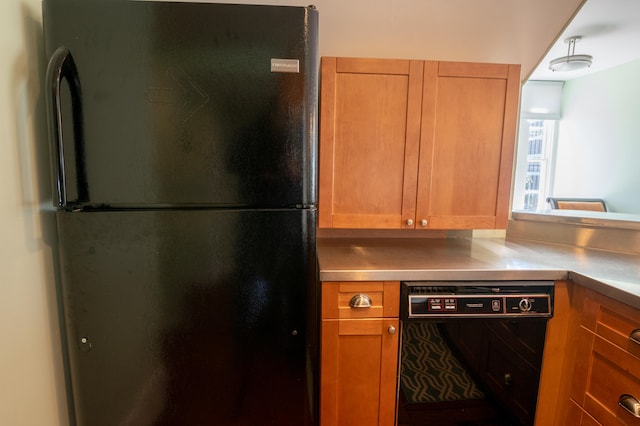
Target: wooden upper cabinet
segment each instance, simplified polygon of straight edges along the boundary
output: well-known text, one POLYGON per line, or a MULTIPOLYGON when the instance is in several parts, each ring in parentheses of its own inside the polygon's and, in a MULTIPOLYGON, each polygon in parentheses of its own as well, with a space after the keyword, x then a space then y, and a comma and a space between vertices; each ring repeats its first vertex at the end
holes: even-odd
POLYGON ((319 226, 329 228, 447 229, 505 228, 507 224, 519 86, 520 67, 516 65, 340 58, 325 58, 322 62, 321 98, 319 226))
POLYGON ((403 217, 415 217, 416 185, 420 131, 423 66, 422 61, 333 58, 322 58, 320 150, 319 195, 320 227, 335 228, 400 228, 403 217))
POLYGON ((426 219, 430 228, 443 229, 479 229, 506 228, 508 219, 519 89, 520 65, 438 62, 428 62, 425 66, 423 94, 423 106, 417 210, 418 223, 426 219))

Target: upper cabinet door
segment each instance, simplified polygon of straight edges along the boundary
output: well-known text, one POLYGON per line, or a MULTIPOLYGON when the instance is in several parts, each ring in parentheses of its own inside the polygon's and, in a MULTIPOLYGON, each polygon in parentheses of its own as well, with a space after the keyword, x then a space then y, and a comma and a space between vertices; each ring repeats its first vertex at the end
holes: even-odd
POLYGON ((447 229, 480 229, 503 228, 507 226, 519 90, 520 65, 338 58, 322 58, 321 96, 319 226, 325 228, 447 229))
POLYGON ((432 229, 476 229, 507 228, 519 89, 520 65, 438 62, 426 62, 424 75, 422 130, 418 184, 417 221, 432 229))
POLYGON ((416 178, 419 154, 423 61, 340 58, 326 58, 322 58, 321 94, 319 226, 327 228, 378 228, 397 229, 405 227, 413 228, 417 185, 416 178))

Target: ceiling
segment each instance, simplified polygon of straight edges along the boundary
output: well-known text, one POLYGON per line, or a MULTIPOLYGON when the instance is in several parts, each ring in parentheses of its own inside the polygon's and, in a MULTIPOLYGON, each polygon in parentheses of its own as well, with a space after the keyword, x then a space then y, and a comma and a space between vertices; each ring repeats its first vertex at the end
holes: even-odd
POLYGON ((549 80, 564 81, 605 70, 640 58, 640 0, 587 0, 580 10, 551 47, 544 58, 529 77, 530 80, 549 80), (591 67, 585 70, 562 72, 553 72, 548 69, 548 64, 552 59, 567 55, 568 44, 563 40, 571 36, 581 36, 582 38, 575 46, 575 54, 593 55, 593 63, 591 67))
MULTIPOLYGON (((584 0, 404 0, 400 1, 378 0, 215 0, 224 3, 295 5, 302 6, 313 3, 319 12, 319 52, 321 56, 335 56, 499 63, 508 64, 521 64, 522 78, 529 76, 557 35, 580 7, 584 0)), ((209 2, 213 0, 188 0, 195 2, 209 2)))

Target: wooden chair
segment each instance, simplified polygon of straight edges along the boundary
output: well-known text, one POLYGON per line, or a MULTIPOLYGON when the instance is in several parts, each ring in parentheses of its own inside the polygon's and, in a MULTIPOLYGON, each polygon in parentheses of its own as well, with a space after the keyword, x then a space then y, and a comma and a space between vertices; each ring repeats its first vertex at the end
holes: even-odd
POLYGON ((552 209, 563 209, 580 210, 599 211, 604 212, 608 211, 605 201, 603 199, 593 198, 571 198, 547 197, 547 202, 551 205, 552 209))

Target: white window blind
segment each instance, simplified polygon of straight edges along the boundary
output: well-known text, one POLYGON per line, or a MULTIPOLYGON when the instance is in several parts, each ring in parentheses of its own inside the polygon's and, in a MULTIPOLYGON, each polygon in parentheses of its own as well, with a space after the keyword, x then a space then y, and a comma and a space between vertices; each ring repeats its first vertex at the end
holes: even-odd
POLYGON ((548 119, 557 120, 561 118, 561 109, 562 89, 564 82, 558 81, 527 81, 522 88, 521 107, 520 114, 522 119, 548 119))

